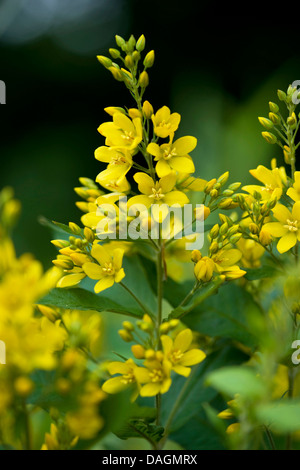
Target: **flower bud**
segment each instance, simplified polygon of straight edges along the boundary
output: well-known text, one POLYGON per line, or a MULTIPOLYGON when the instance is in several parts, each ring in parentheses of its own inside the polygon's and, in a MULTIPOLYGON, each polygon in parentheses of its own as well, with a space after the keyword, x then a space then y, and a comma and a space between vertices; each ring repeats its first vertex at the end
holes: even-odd
POLYGON ((103 56, 99 56, 101 55, 97 56, 98 61, 106 68, 108 69, 109 68, 112 66, 112 60, 110 58, 103 56))
POLYGON ((125 40, 120 36, 116 35, 115 37, 116 43, 118 46, 122 48, 125 44, 125 40))
POLYGON ((86 227, 84 229, 84 236, 86 240, 90 243, 93 243, 95 239, 95 235, 93 231, 90 228, 86 227))
POLYGON ((147 72, 145 71, 143 71, 140 75, 139 80, 139 84, 142 88, 146 88, 148 86, 149 82, 149 77, 147 72))
POLYGON ((125 64, 128 69, 130 69, 134 66, 134 62, 131 56, 132 55, 126 55, 125 60, 125 64))
POLYGON ((222 187, 228 180, 229 176, 229 172, 227 171, 218 178, 217 183, 219 183, 222 187))
POLYGON ((210 231, 210 235, 211 239, 217 238, 219 234, 219 225, 217 224, 215 224, 210 231))
POLYGON ((130 332, 134 330, 134 326, 131 322, 127 321, 124 321, 122 324, 122 325, 125 330, 130 332))
POLYGON ((204 257, 198 261, 194 268, 194 273, 197 280, 205 282, 209 282, 212 279, 214 271, 215 265, 212 259, 208 257, 204 257))
POLYGON ((142 34, 138 40, 137 39, 136 46, 136 50, 140 52, 144 50, 146 42, 145 38, 146 37, 142 34))
POLYGON ((218 197, 219 195, 219 191, 216 189, 212 189, 209 194, 212 199, 214 199, 218 197))
POLYGON ((131 348, 131 350, 133 354, 136 359, 144 359, 145 357, 145 350, 143 346, 139 345, 132 345, 131 348))
POLYGON ((113 59, 118 59, 120 56, 121 55, 119 50, 112 48, 111 49, 110 47, 109 52, 113 59))
POLYGON ((191 260, 192 262, 197 263, 202 257, 202 255, 200 251, 198 250, 194 250, 192 251, 191 260))
POLYGON ((272 121, 274 125, 276 125, 280 124, 280 118, 277 114, 270 112, 269 115, 270 120, 272 121))
POLYGON ((271 112, 273 113, 277 113, 279 111, 279 107, 276 103, 272 102, 269 102, 269 107, 271 112))
POLYGON ((32 391, 34 387, 34 385, 31 379, 27 377, 19 377, 15 380, 14 384, 14 388, 16 392, 19 396, 24 397, 28 396, 32 391))
POLYGON ((171 321, 170 319, 169 326, 170 324, 170 329, 175 329, 179 324, 179 320, 177 319, 172 319, 171 321))
POLYGON ((76 223, 70 222, 69 223, 69 227, 71 230, 75 235, 79 235, 81 233, 81 229, 76 223))
POLYGON ((156 352, 152 349, 148 349, 145 353, 145 358, 149 360, 152 360, 156 358, 156 352))
POLYGON ((124 114, 126 114, 126 112, 123 108, 119 107, 107 107, 103 109, 105 110, 104 111, 110 115, 111 116, 113 116, 116 112, 120 112, 124 114))
POLYGON ((291 116, 287 118, 287 124, 288 124, 290 128, 294 128, 295 127, 297 123, 297 119, 295 113, 293 112, 291 116))
POLYGON ((229 238, 230 243, 232 244, 236 244, 242 237, 242 233, 237 233, 233 235, 229 238))
POLYGON ((141 113, 138 109, 134 108, 130 108, 128 111, 128 113, 131 119, 138 118, 136 117, 142 118, 141 113))
POLYGON ((162 334, 166 334, 168 333, 170 329, 170 325, 169 322, 165 322, 161 324, 159 330, 160 328, 160 333, 162 334))
POLYGON ((262 132, 262 135, 266 141, 270 144, 275 144, 277 141, 277 137, 273 134, 269 132, 262 132))
POLYGON ((68 247, 70 245, 69 241, 65 240, 52 240, 51 243, 56 247, 61 249, 62 248, 68 247))
POLYGON ((144 64, 145 69, 148 68, 152 67, 154 63, 155 57, 154 49, 145 56, 143 64, 144 64))
POLYGON ((118 331, 118 333, 122 340, 126 342, 131 342, 133 339, 133 337, 130 332, 129 332, 126 330, 122 329, 118 331))
POLYGON ((270 233, 264 230, 261 230, 259 235, 259 239, 260 243, 264 246, 268 246, 272 241, 272 236, 269 234, 270 233))
POLYGON ((150 119, 152 115, 154 112, 152 105, 148 102, 150 101, 144 101, 142 109, 144 114, 147 119, 150 119))
POLYGON ((123 81, 124 79, 124 78, 120 70, 112 66, 110 67, 109 68, 109 69, 113 76, 117 81, 123 81))
POLYGON ((264 127, 269 130, 273 128, 274 126, 273 122, 270 120, 266 118, 262 117, 258 117, 258 119, 260 123, 264 127))
POLYGON ((224 199, 223 199, 219 202, 218 207, 222 209, 225 209, 232 208, 232 206, 234 203, 233 199, 231 198, 226 198, 224 199))
POLYGON ((249 224, 249 229, 251 233, 255 235, 259 233, 259 231, 260 231, 258 226, 256 225, 258 224, 252 223, 249 224))
POLYGON ((207 183, 204 189, 205 194, 209 194, 217 180, 215 178, 213 179, 208 182, 207 183))
POLYGON ((278 97, 280 101, 285 101, 287 97, 286 93, 281 90, 278 90, 277 93, 278 97))

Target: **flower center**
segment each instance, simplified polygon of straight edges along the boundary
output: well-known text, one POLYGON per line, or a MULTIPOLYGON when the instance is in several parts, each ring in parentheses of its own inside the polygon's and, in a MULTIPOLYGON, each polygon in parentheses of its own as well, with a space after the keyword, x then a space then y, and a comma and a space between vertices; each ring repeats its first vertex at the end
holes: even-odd
POLYGON ((117 165, 118 164, 122 164, 127 163, 126 158, 122 153, 117 153, 113 158, 112 163, 117 165))
POLYGON ((168 160, 173 157, 176 156, 176 148, 171 149, 169 148, 167 149, 165 149, 163 153, 163 158, 166 160, 168 160))
POLYGON ((109 263, 105 263, 103 267, 102 266, 102 270, 104 274, 110 276, 108 275, 113 275, 115 271, 113 266, 111 262, 109 263))
POLYGON ((166 196, 162 193, 162 189, 161 188, 157 189, 156 188, 152 188, 152 194, 148 197, 155 199, 155 200, 159 200, 165 197, 166 196))
POLYGON ((177 363, 182 359, 183 355, 184 354, 180 351, 182 350, 175 350, 171 352, 170 358, 172 363, 177 363))
POLYGON ((125 140, 129 141, 133 141, 134 140, 134 136, 132 131, 125 131, 123 130, 122 138, 125 140))
POLYGON ((149 378, 150 376, 151 380, 153 383, 160 382, 163 380, 163 372, 161 370, 157 369, 153 369, 153 371, 149 373, 149 378))
POLYGON ((127 385, 128 384, 130 384, 134 382, 135 380, 134 374, 131 372, 129 372, 129 373, 122 376, 121 381, 123 383, 127 385))
POLYGON ((166 120, 162 120, 158 125, 158 127, 164 127, 168 129, 172 126, 171 125, 170 123, 165 121, 166 120))
POLYGON ((289 219, 286 220, 287 224, 283 226, 285 227, 283 228, 287 228, 289 231, 294 232, 298 231, 298 221, 292 221, 289 219))

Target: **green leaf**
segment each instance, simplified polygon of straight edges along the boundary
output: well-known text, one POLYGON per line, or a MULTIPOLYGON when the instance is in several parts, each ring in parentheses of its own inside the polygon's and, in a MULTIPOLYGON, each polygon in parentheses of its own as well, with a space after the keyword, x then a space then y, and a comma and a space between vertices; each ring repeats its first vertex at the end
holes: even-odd
POLYGON ((259 406, 256 410, 256 414, 260 421, 264 424, 271 427, 271 429, 277 432, 282 433, 287 433, 292 432, 299 431, 300 427, 300 400, 292 400, 282 401, 282 400, 275 403, 266 404, 259 406))
POLYGON ((164 428, 162 426, 158 426, 154 424, 144 422, 142 419, 130 419, 119 431, 115 433, 117 437, 124 440, 132 437, 137 438, 142 438, 147 440, 150 442, 158 442, 162 437, 164 432, 164 428))
POLYGON ((275 276, 280 274, 280 271, 275 268, 272 266, 264 266, 259 268, 253 269, 246 269, 247 273, 244 277, 249 281, 265 279, 266 278, 271 278, 275 276))
POLYGON ((194 295, 191 301, 186 305, 179 307, 175 308, 169 315, 169 319, 176 318, 180 319, 192 311, 201 304, 209 297, 217 292, 219 288, 224 282, 224 279, 217 278, 202 289, 198 291, 199 293, 194 295))
MULTIPOLYGON (((65 288, 54 288, 43 298, 39 302, 39 304, 52 306, 65 309, 78 310, 94 310, 99 312, 108 311, 138 318, 142 317, 144 313, 139 307, 128 309, 121 303, 116 302, 108 298, 103 295, 99 296, 87 290, 80 288, 73 288, 69 289, 65 288)), ((120 294, 119 297, 115 297, 120 299, 120 294)))
MULTIPOLYGON (((55 236, 59 236, 59 234, 67 235, 74 235, 74 233, 70 228, 69 226, 55 221, 51 221, 44 217, 40 217, 39 221, 41 225, 45 226, 51 229, 51 230, 55 236)), ((83 235, 83 231, 82 229, 82 233, 83 235)))
POLYGON ((171 440, 176 442, 186 449, 223 449, 224 447, 219 431, 217 431, 212 423, 207 418, 207 412, 202 405, 204 403, 212 403, 219 397, 218 390, 206 385, 206 380, 209 374, 225 365, 231 364, 241 364, 246 360, 246 356, 238 350, 227 345, 223 341, 218 344, 219 349, 210 355, 200 364, 194 367, 189 379, 176 375, 173 380, 172 387, 170 392, 162 396, 162 424, 166 426, 167 423, 176 403, 178 404, 177 409, 169 427, 171 440))
POLYGON ((263 395, 265 391, 265 387, 261 379, 252 369, 244 367, 225 367, 221 369, 213 372, 208 377, 206 383, 223 393, 231 397, 233 397, 236 393, 246 398, 257 398, 263 395))
POLYGON ((256 340, 253 335, 248 324, 248 317, 255 315, 261 316, 260 308, 249 293, 237 284, 231 283, 219 290, 217 294, 206 299, 184 318, 185 323, 194 330, 208 336, 229 338, 242 343, 251 348, 256 347, 256 340))

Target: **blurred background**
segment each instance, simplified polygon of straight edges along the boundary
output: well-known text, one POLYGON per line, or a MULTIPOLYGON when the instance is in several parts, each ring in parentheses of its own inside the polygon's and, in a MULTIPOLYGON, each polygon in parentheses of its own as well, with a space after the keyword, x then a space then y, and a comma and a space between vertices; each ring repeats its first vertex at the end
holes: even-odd
POLYGON ((300 78, 299 46, 297 28, 292 28, 289 23, 277 17, 277 23, 260 17, 232 16, 218 10, 212 2, 186 0, 178 4, 174 1, 104 0, 0 0, 0 79, 7 84, 7 105, 1 106, 0 149, 1 154, 0 187, 11 185, 23 206, 21 222, 15 236, 18 252, 31 251, 49 268, 57 250, 50 244, 51 234, 38 220, 42 216, 66 223, 70 221, 79 222, 80 214, 74 203, 78 199, 73 190, 78 184, 78 177, 85 176, 94 179, 101 169, 94 157, 94 150, 105 142, 96 129, 104 121, 109 120, 103 108, 107 106, 133 106, 130 95, 122 84, 113 80, 112 75, 97 62, 96 55, 107 55, 108 47, 114 47, 114 37, 116 33, 127 39, 133 33, 137 39, 142 33, 146 35, 146 51, 156 49, 156 60, 154 68, 150 70, 150 85, 144 96, 157 108, 166 105, 183 115, 178 136, 189 134, 198 137, 198 146, 193 153, 198 176, 208 179, 219 175, 230 168, 231 181, 251 182, 248 171, 260 163, 269 165, 270 158, 275 157, 282 163, 280 147, 268 145, 260 135, 262 129, 256 117, 268 115, 268 101, 276 101, 276 89, 286 90, 289 84, 300 78))

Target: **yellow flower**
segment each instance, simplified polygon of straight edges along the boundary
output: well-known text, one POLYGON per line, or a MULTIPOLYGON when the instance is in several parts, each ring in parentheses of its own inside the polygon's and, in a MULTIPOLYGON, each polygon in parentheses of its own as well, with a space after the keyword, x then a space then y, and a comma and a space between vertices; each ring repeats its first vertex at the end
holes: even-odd
POLYGON ((116 191, 122 193, 127 193, 130 189, 130 185, 127 179, 126 180, 126 175, 130 168, 130 166, 126 165, 108 165, 108 167, 97 175, 96 180, 101 186, 110 191, 116 191))
MULTIPOLYGON (((71 262, 71 269, 65 269, 64 272, 66 273, 57 283, 56 287, 61 288, 67 288, 79 284, 81 280, 83 280, 86 276, 82 268, 83 264, 90 261, 90 257, 85 254, 80 252, 80 250, 73 250, 69 247, 65 247, 60 250, 59 251, 61 255, 66 257, 67 263, 69 259, 71 262)), ((58 256, 58 260, 53 260, 53 264, 60 263, 60 259, 58 256)))
POLYGON ((204 352, 199 349, 195 348, 191 349, 191 345, 193 340, 193 335, 191 329, 185 329, 176 336, 174 342, 170 337, 166 335, 161 335, 161 340, 164 354, 168 361, 170 361, 173 370, 178 374, 183 376, 188 377, 191 371, 190 366, 197 364, 203 361, 206 356, 204 352))
MULTIPOLYGON (((183 192, 175 190, 174 189, 176 182, 176 174, 173 172, 162 178, 156 183, 149 175, 139 172, 134 175, 135 180, 138 184, 138 189, 142 194, 131 198, 128 202, 128 208, 138 204, 142 204, 148 209, 153 204, 159 206, 163 204, 170 206, 177 204, 182 207, 185 204, 189 202, 188 198, 183 192)), ((159 211, 159 207, 158 210, 153 213, 154 219, 159 220, 156 216, 159 211)), ((163 211, 162 218, 168 214, 168 208, 167 211, 163 211)))
POLYGON ((300 171, 296 171, 294 175, 295 181, 292 187, 288 189, 287 194, 290 198, 294 200, 295 202, 300 201, 300 171))
POLYGON ((300 201, 296 201, 291 212, 286 206, 278 203, 272 211, 277 222, 271 222, 264 225, 263 229, 270 233, 274 238, 281 238, 278 242, 277 247, 279 253, 284 253, 286 252, 296 245, 297 241, 300 241, 300 201))
POLYGON ((114 166, 121 167, 126 173, 130 169, 133 163, 130 151, 127 149, 120 149, 112 147, 100 146, 95 152, 95 158, 101 162, 108 163, 108 168, 112 168, 114 166))
POLYGON ((151 117, 154 127, 154 131, 157 136, 162 138, 166 138, 177 130, 180 122, 181 118, 180 114, 176 113, 171 114, 170 109, 166 106, 164 106, 158 110, 154 116, 154 113, 151 117))
POLYGON ((195 191, 200 192, 204 191, 205 188, 207 184, 206 180, 200 178, 196 178, 185 173, 178 173, 177 176, 177 183, 176 185, 178 189, 185 191, 195 191))
POLYGON ((209 282, 212 278, 215 268, 215 264, 213 260, 211 258, 207 257, 202 257, 196 264, 194 268, 194 273, 198 281, 209 282))
POLYGON ((113 114, 113 122, 108 122, 101 124, 98 130, 101 134, 106 137, 105 144, 110 147, 125 148, 131 151, 134 151, 142 139, 142 128, 141 119, 138 117, 132 120, 128 117, 122 113, 117 112, 113 114))
POLYGON ((157 161, 156 168, 157 175, 161 178, 169 174, 174 170, 183 173, 191 174, 196 170, 192 159, 188 154, 197 146, 197 141, 196 137, 188 136, 177 139, 173 144, 173 135, 172 135, 168 144, 163 144, 160 146, 156 143, 150 143, 147 148, 148 152, 155 157, 154 160, 157 161))
POLYGON ((237 244, 238 249, 241 251, 242 255, 241 261, 242 265, 246 268, 256 268, 260 267, 261 263, 261 258, 265 252, 265 249, 258 243, 254 240, 246 239, 241 238, 237 244))
POLYGON ((262 202, 267 201, 275 198, 279 199, 282 194, 283 185, 282 178, 282 173, 279 168, 274 168, 271 170, 262 165, 258 165, 257 169, 250 170, 251 175, 258 180, 264 184, 264 186, 256 185, 248 185, 243 187, 243 189, 252 195, 256 191, 260 193, 262 197, 262 202))
POLYGON ((146 360, 144 363, 145 367, 137 367, 135 371, 135 376, 141 387, 140 390, 140 395, 143 397, 151 397, 156 395, 160 393, 162 394, 166 393, 169 389, 171 385, 172 381, 170 376, 172 367, 170 362, 167 360, 163 360, 154 359, 150 360, 146 360))
POLYGON ((118 283, 125 277, 125 273, 122 267, 123 253, 125 252, 121 249, 115 249, 112 256, 106 251, 104 247, 98 244, 94 244, 92 248, 91 253, 92 257, 98 262, 98 264, 91 262, 86 263, 83 265, 83 269, 87 276, 90 278, 98 281, 94 289, 96 293, 98 293, 112 286, 115 282, 118 283))
POLYGON ((215 271, 220 274, 224 274, 228 280, 232 280, 237 279, 245 275, 246 271, 240 269, 236 264, 242 258, 242 254, 240 250, 234 249, 221 249, 216 253, 212 255, 212 259, 215 264, 215 271))
POLYGON ((113 394, 118 393, 135 384, 136 385, 136 389, 132 398, 132 400, 135 400, 138 394, 138 389, 135 375, 135 371, 137 367, 132 359, 129 359, 125 362, 116 361, 108 364, 107 369, 110 375, 121 374, 108 380, 103 384, 102 389, 103 391, 109 394, 113 394))

